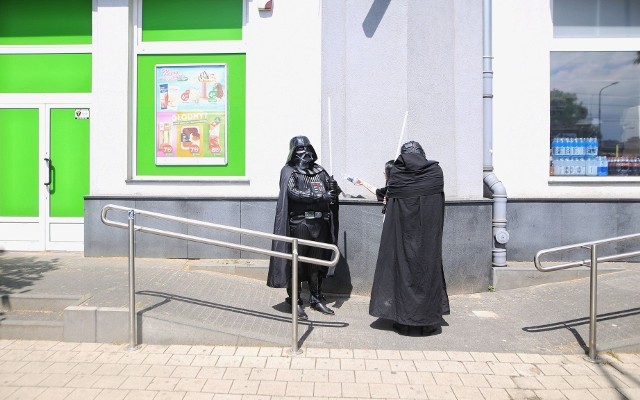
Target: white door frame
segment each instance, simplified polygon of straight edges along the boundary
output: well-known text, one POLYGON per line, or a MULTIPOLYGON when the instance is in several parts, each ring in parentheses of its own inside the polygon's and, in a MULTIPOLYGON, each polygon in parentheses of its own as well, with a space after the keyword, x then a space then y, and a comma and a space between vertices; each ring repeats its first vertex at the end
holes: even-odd
POLYGON ((62 108, 82 108, 91 109, 90 102, 46 103, 30 103, 26 102, 12 103, 6 103, 0 102, 0 109, 38 109, 38 159, 39 163, 38 172, 39 180, 38 217, 6 217, 0 216, 0 249, 22 251, 45 251, 49 250, 70 251, 84 251, 84 217, 50 217, 50 201, 49 188, 43 184, 49 180, 49 170, 44 158, 50 158, 50 110, 62 108))

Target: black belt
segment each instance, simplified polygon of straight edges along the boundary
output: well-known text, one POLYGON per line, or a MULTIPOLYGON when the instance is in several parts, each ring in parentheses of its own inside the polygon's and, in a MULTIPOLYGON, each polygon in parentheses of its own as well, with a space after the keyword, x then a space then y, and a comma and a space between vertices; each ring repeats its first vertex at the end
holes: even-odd
POLYGON ((291 214, 290 217, 293 218, 300 217, 298 218, 311 219, 329 219, 330 217, 330 213, 328 212, 312 211, 307 211, 303 213, 305 214, 291 214))

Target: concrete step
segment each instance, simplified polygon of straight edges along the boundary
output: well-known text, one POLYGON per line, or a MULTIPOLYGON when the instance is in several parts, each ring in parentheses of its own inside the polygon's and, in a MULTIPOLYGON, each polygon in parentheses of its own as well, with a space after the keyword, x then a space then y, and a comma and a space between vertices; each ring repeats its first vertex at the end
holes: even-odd
POLYGON ((0 339, 54 340, 62 341, 64 337, 64 309, 70 305, 79 304, 89 296, 71 295, 31 294, 14 294, 6 293, 0 295, 1 300, 0 309, 0 339))
POLYGON ((47 313, 47 315, 37 312, 25 312, 15 313, 2 314, 0 322, 0 339, 42 340, 47 340, 62 341, 63 337, 64 323, 58 313, 47 313))
POLYGON ((81 303, 91 295, 70 295, 48 294, 22 294, 2 293, 0 296, 0 311, 61 311, 69 305, 76 305, 81 303))

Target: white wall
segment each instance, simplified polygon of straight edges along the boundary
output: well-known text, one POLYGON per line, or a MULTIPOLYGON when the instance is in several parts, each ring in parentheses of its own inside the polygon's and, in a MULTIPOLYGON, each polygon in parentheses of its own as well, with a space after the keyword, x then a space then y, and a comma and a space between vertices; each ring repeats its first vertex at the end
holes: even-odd
POLYGON ((93 39, 94 51, 92 62, 92 94, 90 160, 90 194, 127 194, 129 191, 125 183, 127 177, 128 155, 128 123, 129 103, 128 99, 129 77, 129 19, 128 0, 97 0, 97 11, 94 15, 93 28, 94 35, 93 39))
MULTIPOLYGON (((553 39, 550 0, 525 1, 493 0, 494 112, 494 151, 493 156, 495 173, 505 186, 510 198, 637 198, 639 178, 593 177, 561 178, 549 176, 549 132, 550 50, 577 50, 585 40, 553 39)), ((602 50, 615 50, 630 39, 607 39, 598 41, 602 50)), ((582 46, 586 50, 594 48, 582 46)))
POLYGON ((128 177, 127 166, 131 165, 128 135, 128 68, 131 52, 128 41, 129 13, 127 0, 98 0, 98 15, 95 22, 95 52, 93 62, 93 83, 91 195, 126 195, 183 196, 187 190, 190 197, 206 196, 225 197, 272 197, 277 195, 279 172, 287 157, 289 139, 298 134, 305 134, 315 143, 320 143, 320 24, 321 20, 319 0, 277 0, 273 12, 259 12, 255 1, 246 0, 246 23, 243 33, 247 64, 246 145, 246 179, 233 181, 215 178, 210 182, 126 182, 128 177))
MULTIPOLYGON (((399 143, 417 139, 425 149, 427 158, 439 161, 445 175, 445 192, 448 199, 482 199, 482 7, 480 2, 427 0, 403 0, 381 1, 355 0, 346 2, 324 2, 323 41, 323 125, 325 129, 323 148, 328 151, 328 132, 332 130, 333 172, 335 176, 346 173, 360 177, 376 186, 384 185, 383 168, 387 160, 396 158, 399 143), (405 113, 408 120, 401 140, 405 113), (330 118, 328 107, 329 98, 332 106, 330 118)), ((344 183, 343 189, 353 195, 373 196, 364 189, 344 183)), ((328 168, 326 156, 323 165, 328 168)))

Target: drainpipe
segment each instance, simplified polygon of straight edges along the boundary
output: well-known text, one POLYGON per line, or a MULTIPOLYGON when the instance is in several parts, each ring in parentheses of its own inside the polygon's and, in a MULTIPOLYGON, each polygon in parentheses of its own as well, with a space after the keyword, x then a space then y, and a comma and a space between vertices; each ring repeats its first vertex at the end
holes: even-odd
POLYGON ((509 239, 509 234, 506 228, 507 224, 506 213, 507 196, 505 187, 493 171, 492 149, 493 143, 493 95, 492 84, 493 80, 492 61, 492 0, 483 0, 483 169, 484 197, 493 198, 492 217, 492 235, 493 239, 492 258, 492 266, 497 267, 506 267, 506 244, 509 239))

